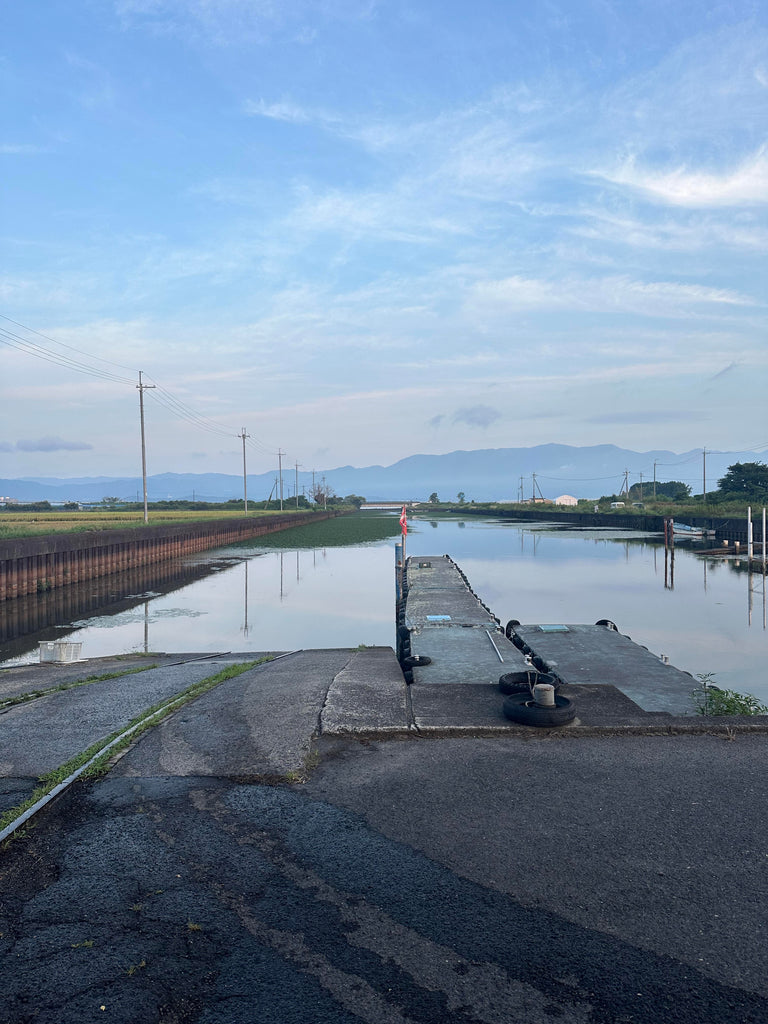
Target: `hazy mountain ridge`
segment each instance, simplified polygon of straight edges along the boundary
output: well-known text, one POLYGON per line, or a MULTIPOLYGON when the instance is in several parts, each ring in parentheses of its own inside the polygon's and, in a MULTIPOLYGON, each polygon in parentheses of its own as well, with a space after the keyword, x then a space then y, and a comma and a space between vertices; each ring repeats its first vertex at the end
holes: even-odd
MULTIPOLYGON (((337 494, 360 494, 371 500, 425 499, 435 490, 442 500, 454 500, 461 490, 469 501, 517 499, 522 481, 524 497, 531 497, 535 472, 537 490, 550 499, 566 492, 585 499, 619 491, 627 470, 630 484, 637 482, 642 472, 644 484, 652 485, 654 461, 658 480, 681 480, 690 484, 695 494, 702 492, 703 464, 701 449, 680 453, 663 450, 637 452, 608 444, 585 447, 549 444, 526 448, 482 449, 435 455, 413 454, 389 466, 343 467, 315 472, 316 482, 323 477, 337 494)), ((127 500, 141 500, 141 477, 50 478, 29 476, 15 479, 0 479, 0 494, 21 501, 99 501, 107 495, 127 500)), ((243 497, 242 475, 214 473, 202 474, 163 473, 148 477, 149 500, 186 499, 217 501, 243 497)), ((713 490, 729 465, 739 461, 763 461, 753 452, 706 453, 707 490, 713 490)), ((255 502, 267 498, 275 487, 277 472, 248 475, 248 497, 255 502)), ((295 495, 295 472, 283 470, 283 496, 295 495)), ((299 490, 312 488, 312 473, 299 473, 299 490)))

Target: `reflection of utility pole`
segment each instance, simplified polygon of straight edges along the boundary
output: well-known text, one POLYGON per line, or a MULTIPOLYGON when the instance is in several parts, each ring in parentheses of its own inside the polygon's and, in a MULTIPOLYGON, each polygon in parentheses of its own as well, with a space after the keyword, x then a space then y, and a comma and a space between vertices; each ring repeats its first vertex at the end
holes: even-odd
POLYGON ((155 388, 155 385, 146 385, 142 383, 142 371, 139 371, 139 382, 137 386, 140 394, 140 416, 141 438, 142 471, 143 489, 144 522, 148 524, 147 476, 146 473, 146 457, 145 434, 143 394, 144 390, 155 388))
POLYGON ((241 432, 238 436, 242 438, 243 452, 243 470, 244 492, 244 512, 246 516, 248 512, 247 485, 246 458, 246 438, 250 436, 246 432, 245 427, 241 427, 241 432))
POLYGON ((248 560, 247 557, 244 561, 244 623, 242 631, 244 636, 247 637, 249 633, 248 612, 248 560))
POLYGON ((279 448, 278 454, 279 462, 279 483, 280 505, 280 510, 283 511, 283 489, 282 466, 282 452, 279 448))

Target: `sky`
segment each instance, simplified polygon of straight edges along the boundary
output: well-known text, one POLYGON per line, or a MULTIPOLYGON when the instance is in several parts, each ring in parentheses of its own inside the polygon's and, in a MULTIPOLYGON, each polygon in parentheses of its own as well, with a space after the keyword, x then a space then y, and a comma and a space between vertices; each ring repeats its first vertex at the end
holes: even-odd
POLYGON ((558 443, 672 451, 766 449, 768 186, 768 5, 748 0, 670 4, 668 0, 438 0, 0 0, 0 343, 0 477, 138 475, 141 469, 138 374, 143 374, 148 472, 241 472, 245 428, 249 474, 275 469, 278 451, 307 470, 392 463, 411 454, 558 443))

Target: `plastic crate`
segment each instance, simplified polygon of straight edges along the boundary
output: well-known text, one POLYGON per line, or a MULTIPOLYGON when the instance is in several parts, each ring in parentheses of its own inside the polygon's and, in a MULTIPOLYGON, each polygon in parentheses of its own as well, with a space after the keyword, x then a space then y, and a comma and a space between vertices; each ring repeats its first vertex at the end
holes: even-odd
POLYGON ((82 648, 82 642, 54 641, 45 641, 39 643, 39 659, 41 663, 69 663, 79 661, 82 648))
POLYGON ((54 662, 56 659, 56 643, 52 641, 39 642, 39 659, 41 663, 48 662, 54 662))
POLYGON ((54 642, 55 650, 55 654, 54 661, 62 663, 66 663, 79 661, 82 647, 82 642, 72 642, 58 641, 54 642))

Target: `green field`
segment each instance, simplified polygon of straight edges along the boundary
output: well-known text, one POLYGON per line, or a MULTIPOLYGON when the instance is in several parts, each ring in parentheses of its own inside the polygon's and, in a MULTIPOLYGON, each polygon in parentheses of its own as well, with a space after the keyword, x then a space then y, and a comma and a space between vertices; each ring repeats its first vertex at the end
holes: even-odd
POLYGON ((363 511, 333 519, 319 521, 244 542, 242 546, 266 548, 314 549, 324 547, 356 546, 368 543, 376 543, 399 535, 401 531, 398 515, 363 511))
MULTIPOLYGON (((64 511, 15 513, 7 511, 0 513, 0 539, 9 539, 42 536, 62 532, 78 532, 120 530, 144 527, 143 511, 107 511, 90 512, 64 511)), ((244 518, 243 511, 194 511, 178 510, 149 511, 149 525, 235 519, 244 518)), ((249 514, 248 518, 271 518, 277 515, 296 514, 295 510, 287 509, 283 512, 263 511, 249 514)))

